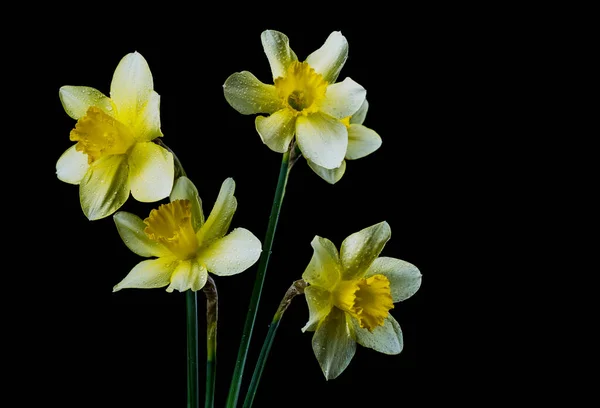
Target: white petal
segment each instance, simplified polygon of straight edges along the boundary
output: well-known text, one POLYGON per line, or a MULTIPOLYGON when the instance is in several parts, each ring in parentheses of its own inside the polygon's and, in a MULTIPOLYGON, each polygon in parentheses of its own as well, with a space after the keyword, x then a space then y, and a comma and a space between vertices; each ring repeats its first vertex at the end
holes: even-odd
POLYGON ((202 203, 196 186, 186 176, 182 176, 177 179, 170 195, 170 201, 172 202, 179 199, 185 200, 189 200, 191 204, 192 224, 195 232, 204 224, 204 216, 202 208, 202 203))
POLYGON ((348 141, 348 134, 346 126, 340 121, 328 115, 320 113, 307 116, 298 116, 296 123, 296 131, 298 144, 304 156, 316 164, 328 169, 340 168, 346 152, 348 141))
POLYGON ((295 133, 296 118, 289 109, 281 109, 268 117, 258 116, 256 117, 255 122, 256 128, 263 142, 272 150, 279 153, 283 153, 287 151, 295 133))
POLYGON ((312 343, 312 347, 316 357, 327 380, 336 378, 342 373, 349 364, 355 353, 356 349, 356 342, 351 336, 351 329, 348 325, 345 313, 334 307, 331 312, 319 326, 313 336, 312 343))
POLYGON ((422 276, 418 268, 412 264, 399 259, 387 257, 380 257, 373 262, 365 275, 367 277, 378 274, 386 276, 390 282, 390 286, 393 302, 397 302, 405 300, 415 294, 421 286, 422 276))
POLYGON ((307 162, 310 168, 319 176, 328 183, 333 184, 337 183, 341 179, 345 172, 346 168, 346 162, 342 160, 342 164, 340 167, 333 169, 327 169, 323 167, 317 165, 311 161, 307 159, 307 162))
POLYGON ((363 124, 364 121, 366 117, 368 111, 369 105, 368 101, 365 99, 358 111, 353 114, 352 115, 350 119, 350 124, 363 124))
POLYGON ((174 163, 173 154, 162 147, 152 142, 142 142, 137 144, 133 147, 129 157, 131 191, 134 198, 141 202, 154 202, 169 196, 173 185, 174 173, 174 163))
POLYGON ((203 288, 207 280, 208 276, 206 269, 195 261, 197 260, 188 260, 184 261, 180 261, 171 276, 170 284, 165 291, 172 292, 177 289, 180 293, 190 289, 193 291, 197 291, 203 288))
POLYGON ((343 267, 343 280, 349 280, 359 278, 363 276, 376 258, 378 257, 385 245, 391 236, 391 230, 388 223, 385 221, 364 229, 349 236, 343 241, 340 251, 340 257, 343 267))
POLYGON ((246 115, 260 113, 272 113, 278 110, 282 107, 282 102, 279 98, 275 86, 262 83, 251 73, 247 71, 237 72, 228 77, 223 86, 224 94, 225 98, 230 105, 239 112, 246 115))
POLYGON ((357 320, 351 317, 354 331, 354 337, 357 343, 363 346, 385 354, 392 355, 399 354, 403 348, 403 338, 401 329, 398 323, 390 314, 385 320, 383 326, 378 326, 371 332, 365 328, 361 328, 357 320))
POLYGON ((125 203, 129 196, 130 191, 129 178, 129 168, 127 159, 127 155, 113 155, 103 157, 93 162, 80 183, 80 200, 83 212, 91 220, 100 219, 111 215, 125 203))
POLYGON ((216 240, 205 249, 201 250, 198 257, 198 262, 206 266, 207 270, 216 275, 223 276, 228 276, 240 273, 244 271, 254 264, 259 259, 261 252, 261 241, 249 231, 243 228, 237 228, 224 237, 216 240))
POLYGON ((161 258, 143 261, 137 264, 121 282, 114 286, 113 292, 126 288, 141 288, 146 289, 163 287, 168 285, 173 271, 179 262, 176 257, 161 258))
POLYGON ((86 114, 89 107, 94 106, 99 108, 111 116, 113 112, 113 107, 110 99, 102 93, 94 88, 83 86, 62 86, 59 91, 59 98, 67 114, 74 119, 78 120, 86 114))
POLYGON ((150 141, 158 137, 163 136, 161 129, 160 110, 160 95, 152 90, 149 95, 146 105, 142 108, 138 114, 136 123, 134 127, 134 135, 137 141, 150 141))
POLYGON ((222 237, 227 233, 232 219, 237 207, 237 201, 234 195, 235 189, 235 181, 231 178, 227 178, 222 184, 218 197, 207 220, 197 233, 198 240, 201 245, 207 245, 214 240, 222 237))
POLYGON ((333 84, 328 86, 325 97, 320 106, 320 110, 335 118, 342 119, 352 115, 359 109, 365 100, 366 96, 366 89, 351 79, 347 78, 342 82, 333 84))
POLYGON ((58 179, 64 182, 77 185, 83 178, 89 168, 88 159, 88 155, 76 150, 76 144, 65 151, 58 160, 56 166, 56 172, 58 179))
POLYGON ((331 83, 335 82, 348 56, 348 43, 345 37, 339 32, 332 32, 327 39, 321 48, 310 54, 306 60, 315 71, 321 74, 327 82, 331 83))
POLYGON ((298 60, 296 55, 291 49, 289 45, 289 40, 287 36, 280 32, 272 30, 266 30, 261 35, 261 40, 264 51, 269 61, 272 73, 273 79, 285 76, 287 69, 291 63, 298 60))
POLYGON ((374 152, 381 146, 382 142, 381 137, 376 132, 371 129, 359 124, 351 124, 348 130, 348 147, 346 153, 346 159, 352 160, 353 159, 358 159, 366 156, 374 152))
POLYGON ((172 255, 171 252, 160 243, 150 239, 144 232, 146 225, 141 218, 136 215, 124 211, 120 211, 114 214, 113 219, 116 225, 119 234, 126 246, 133 252, 144 257, 164 257, 172 255))
POLYGON ((151 72, 147 62, 138 52, 128 54, 121 59, 114 73, 111 85, 110 92, 111 98, 115 104, 118 111, 118 119, 132 127, 136 124, 138 115, 145 107, 153 89, 153 80, 151 72))
POLYGON ((342 268, 337 249, 331 241, 325 238, 315 236, 311 243, 313 250, 313 254, 309 264, 302 275, 303 279, 312 285, 320 286, 326 289, 330 289, 334 287, 340 279, 342 268))
POLYGON ((304 292, 309 311, 309 319, 305 326, 301 329, 302 332, 315 330, 319 322, 325 318, 330 313, 333 303, 331 293, 327 290, 318 286, 311 285, 305 288, 304 292))

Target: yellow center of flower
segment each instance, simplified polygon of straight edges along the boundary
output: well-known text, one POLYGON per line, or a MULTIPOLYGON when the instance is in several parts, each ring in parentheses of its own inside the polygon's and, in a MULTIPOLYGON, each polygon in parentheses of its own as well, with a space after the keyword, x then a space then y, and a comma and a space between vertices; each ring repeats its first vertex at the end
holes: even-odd
POLYGON ((393 301, 391 295, 389 279, 383 275, 378 274, 365 279, 349 281, 341 281, 336 287, 333 292, 334 304, 340 309, 348 313, 357 319, 361 328, 366 328, 371 332, 377 327, 383 325, 385 320, 389 314, 389 310, 394 308, 393 301))
POLYGON ((322 75, 318 74, 308 63, 295 61, 289 65, 286 76, 276 78, 274 82, 279 96, 282 99, 284 106, 288 107, 296 115, 307 115, 318 111, 320 103, 324 97, 327 89, 328 83, 324 80, 322 75))
POLYGON ((129 128, 120 122, 105 113, 99 108, 92 106, 87 110, 86 115, 79 119, 75 127, 70 134, 70 140, 78 142, 76 146, 76 150, 88 155, 88 164, 104 156, 126 153, 135 142, 133 134, 129 128))
POLYGON ((191 204, 189 200, 176 200, 168 204, 162 204, 158 208, 151 211, 149 217, 144 220, 146 227, 144 231, 149 238, 162 244, 181 260, 191 259, 195 257, 198 249, 198 242, 191 221, 191 204))

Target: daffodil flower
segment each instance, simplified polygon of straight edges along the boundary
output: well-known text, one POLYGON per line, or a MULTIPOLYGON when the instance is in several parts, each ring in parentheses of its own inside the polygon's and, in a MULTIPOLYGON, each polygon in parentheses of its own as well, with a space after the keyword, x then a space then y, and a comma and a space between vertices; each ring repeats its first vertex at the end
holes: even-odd
POLYGON ((224 181, 215 204, 208 218, 205 220, 200 199, 196 188, 188 178, 179 176, 170 196, 170 203, 161 205, 150 212, 149 217, 144 220, 133 214, 122 211, 117 212, 113 217, 120 235, 127 247, 140 256, 157 258, 143 261, 136 265, 122 281, 113 287, 114 292, 126 288, 157 288, 169 285, 166 290, 171 293, 175 289, 181 292, 188 290, 197 291, 204 287, 209 272, 219 276, 227 276, 240 273, 252 266, 259 258, 261 251, 261 243, 251 232, 243 228, 237 228, 227 234, 233 216, 237 207, 237 201, 234 195, 235 185, 233 179, 229 178, 224 181))
POLYGON ((343 242, 339 253, 334 244, 326 238, 316 236, 311 243, 314 251, 312 259, 302 276, 310 285, 304 290, 309 310, 309 321, 301 331, 315 331, 312 340, 313 350, 326 379, 333 379, 340 375, 348 365, 355 353, 357 343, 361 345, 386 354, 399 354, 403 347, 402 333, 398 323, 390 313, 395 303, 407 299, 419 289, 421 282, 421 273, 415 266, 402 260, 388 257, 378 257, 384 246, 391 236, 391 230, 386 221, 361 230, 347 237, 343 242))
POLYGON ((153 90, 153 78, 146 60, 136 52, 126 55, 117 66, 110 87, 110 98, 94 88, 82 86, 64 86, 60 88, 59 96, 66 113, 78 122, 70 134, 70 140, 77 143, 64 152, 56 164, 57 177, 62 181, 79 186, 80 201, 84 214, 91 220, 103 218, 112 214, 123 205, 131 193, 136 200, 143 202, 153 202, 167 197, 172 189, 174 174, 174 159, 172 153, 151 141, 161 135, 159 110, 160 96, 153 90))
POLYGON ((255 120, 256 128, 262 140, 271 150, 282 153, 287 151, 294 137, 303 155, 319 175, 332 172, 328 179, 339 179, 345 168, 345 158, 349 149, 353 152, 349 156, 369 154, 373 149, 373 134, 359 129, 349 138, 349 123, 343 123, 358 112, 365 100, 366 90, 350 78, 335 83, 348 55, 348 42, 340 32, 331 33, 321 48, 311 54, 301 63, 290 47, 288 37, 280 32, 268 30, 261 33, 261 41, 270 65, 274 84, 264 84, 248 71, 233 73, 224 83, 224 95, 229 104, 241 114, 269 114, 269 116, 257 116, 255 120), (362 150, 365 144, 369 145, 369 152, 362 150), (367 137, 367 142, 363 143, 363 137, 367 137))
MULTIPOLYGON (((381 146, 382 142, 381 137, 373 130, 363 125, 369 106, 366 98, 357 112, 350 116, 341 120, 347 128, 348 134, 348 145, 345 157, 346 160, 352 160, 364 157, 374 152, 381 146)), ((346 169, 346 161, 344 160, 339 168, 331 169, 327 169, 307 159, 307 163, 312 170, 323 179, 329 183, 334 184, 340 180, 344 174, 346 169)))

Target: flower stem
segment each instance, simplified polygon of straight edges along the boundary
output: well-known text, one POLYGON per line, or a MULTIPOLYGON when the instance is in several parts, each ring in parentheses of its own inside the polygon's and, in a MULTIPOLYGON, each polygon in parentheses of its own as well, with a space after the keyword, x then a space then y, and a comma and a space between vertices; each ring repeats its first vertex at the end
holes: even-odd
POLYGON ((258 360, 256 364, 249 388, 245 398, 243 408, 251 408, 256 394, 258 385, 262 374, 279 325, 281 319, 294 297, 300 294, 303 294, 307 283, 303 280, 296 280, 290 287, 283 298, 273 318, 267 334, 264 341, 258 360))
POLYGON ((216 358, 217 336, 218 306, 218 298, 217 289, 214 281, 209 275, 203 290, 206 297, 207 305, 206 317, 207 319, 207 350, 206 375, 205 408, 214 408, 214 398, 216 371, 216 358))
POLYGON ((267 267, 270 258, 272 245, 284 196, 290 169, 294 162, 294 158, 290 159, 290 155, 296 154, 295 145, 292 145, 283 155, 275 194, 269 219, 268 226, 265 238, 249 306, 244 326, 236 362, 227 400, 226 408, 235 408, 238 400, 244 367, 255 321, 264 281, 267 267))
POLYGON ((197 293, 188 289, 186 292, 186 311, 187 333, 187 408, 199 408, 198 367, 197 361, 198 349, 198 330, 197 307, 197 293))

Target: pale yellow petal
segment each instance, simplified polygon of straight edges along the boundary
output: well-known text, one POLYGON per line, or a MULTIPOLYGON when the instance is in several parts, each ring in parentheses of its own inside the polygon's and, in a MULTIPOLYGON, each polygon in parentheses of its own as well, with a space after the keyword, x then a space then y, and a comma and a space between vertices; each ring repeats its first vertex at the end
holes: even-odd
POLYGON ((123 211, 118 211, 113 215, 113 219, 116 225, 119 234, 124 243, 130 250, 138 255, 145 257, 166 257, 172 255, 170 251, 160 243, 150 239, 144 231, 146 225, 140 217, 131 213, 123 211))
POLYGON ((333 306, 333 302, 331 294, 328 290, 317 286, 308 286, 304 291, 309 311, 309 319, 305 326, 301 329, 302 332, 315 330, 319 322, 323 320, 330 312, 333 306))
POLYGON ((141 202, 154 202, 169 196, 173 185, 174 173, 174 163, 173 154, 164 148, 152 142, 142 142, 135 145, 129 155, 130 177, 131 192, 134 198, 141 202))
POLYGON ((266 30, 261 35, 261 40, 264 51, 269 61, 273 79, 285 76, 287 69, 291 63, 298 60, 297 57, 290 47, 288 37, 284 34, 280 32, 272 30, 266 30))
POLYGON ((235 189, 235 181, 231 178, 227 178, 222 184, 219 194, 210 214, 206 221, 197 233, 198 241, 201 245, 208 245, 214 240, 225 236, 229 228, 232 219, 237 207, 237 201, 234 195, 235 189))
POLYGON ((272 150, 279 153, 283 153, 287 151, 295 133, 296 118, 289 109, 282 109, 269 116, 269 117, 257 116, 255 120, 256 128, 263 142, 272 150))
POLYGON ((345 172, 346 168, 346 162, 342 160, 342 164, 340 167, 333 169, 327 169, 318 165, 307 159, 307 162, 310 168, 320 177, 327 182, 331 184, 335 184, 341 179, 345 172))
POLYGON ((160 110, 160 95, 153 90, 151 90, 149 95, 147 103, 140 111, 137 117, 137 120, 134 126, 134 137, 139 141, 150 141, 158 137, 163 136, 161 129, 160 110))
POLYGON ((351 79, 347 78, 342 82, 333 84, 328 86, 325 97, 320 106, 320 110, 338 119, 342 119, 350 116, 357 112, 365 100, 366 96, 366 89, 351 79))
POLYGON ((208 247, 200 250, 198 257, 198 262, 206 266, 207 270, 215 275, 224 276, 228 276, 240 273, 244 271, 254 264, 259 259, 261 252, 261 243, 259 239, 249 231, 243 228, 237 228, 227 235, 219 239, 214 240, 208 247))
POLYGON ((312 339, 312 347, 326 380, 335 379, 344 371, 351 361, 356 351, 356 343, 351 334, 351 329, 349 326, 344 312, 334 307, 329 314, 318 327, 312 339))
POLYGON ((339 32, 332 32, 324 43, 322 47, 310 54, 306 60, 315 71, 321 74, 327 82, 331 83, 335 82, 341 70, 345 63, 348 56, 348 43, 345 37, 339 32))
POLYGON ((371 129, 359 124, 351 124, 348 130, 348 145, 346 153, 346 159, 352 160, 353 159, 358 159, 366 156, 374 152, 381 146, 382 142, 381 137, 376 132, 371 129))
POLYGON ((192 223, 195 233, 205 222, 202 206, 202 202, 199 196, 198 190, 191 180, 184 176, 180 176, 177 180, 170 194, 170 201, 172 202, 179 199, 185 200, 189 200, 191 204, 192 223))
POLYGON ((312 285, 319 286, 326 289, 330 289, 334 287, 340 279, 342 271, 342 267, 337 249, 331 241, 325 238, 315 236, 311 243, 313 250, 313 255, 309 263, 302 276, 303 279, 312 285))
POLYGON ((115 104, 117 109, 118 119, 122 122, 133 127, 136 125, 139 113, 145 108, 149 98, 153 89, 153 80, 151 72, 147 62, 141 54, 135 52, 128 54, 121 59, 114 73, 110 89, 111 98, 115 104))
POLYGON ((59 91, 59 98, 66 113, 72 118, 77 120, 86 115, 87 110, 93 106, 100 108, 107 114, 112 115, 113 113, 113 107, 110 99, 95 88, 84 86, 62 86, 59 91))
POLYGON ((228 77, 223 86, 224 94, 225 98, 230 105, 239 112, 246 115, 250 114, 265 113, 270 114, 282 108, 282 102, 279 97, 276 89, 274 85, 264 84, 251 73, 247 71, 243 71, 235 73, 228 77))
POLYGON ((164 287, 169 284, 172 273, 179 262, 176 257, 165 257, 151 260, 145 260, 137 264, 121 282, 114 286, 113 291, 114 292, 127 288, 136 288, 147 289, 164 287))
POLYGON ((361 328, 358 321, 351 317, 348 319, 352 321, 353 336, 357 343, 363 346, 385 354, 392 355, 399 354, 403 348, 403 338, 401 329, 398 323, 390 314, 385 320, 383 326, 378 326, 371 332, 365 328, 361 328))
POLYGON ((203 288, 208 278, 208 274, 205 268, 194 260, 187 260, 185 261, 180 261, 171 276, 170 285, 166 288, 167 292, 172 292, 177 289, 180 293, 190 289, 193 291, 197 291, 203 288))
POLYGON ((340 251, 340 257, 343 268, 343 272, 342 276, 344 280, 350 280, 359 278, 364 276, 373 262, 379 255, 387 242, 391 236, 391 230, 388 223, 384 221, 364 229, 349 236, 343 241, 340 251))
POLYGON ((422 276, 418 268, 412 264, 399 259, 387 257, 378 257, 371 265, 365 275, 367 277, 378 274, 386 276, 390 282, 390 288, 393 302, 398 302, 407 299, 416 293, 421 286, 422 276))
POLYGON ((114 155, 103 157, 93 162, 80 183, 80 200, 83 212, 91 220, 97 220, 111 215, 125 203, 129 196, 130 191, 129 178, 129 169, 127 155, 114 155))
POLYGON ((357 111, 353 114, 352 115, 350 119, 350 124, 363 124, 363 123, 366 118, 369 106, 367 99, 365 99, 363 103, 357 111))
POLYGON ((345 155, 348 143, 348 134, 346 126, 340 121, 328 115, 321 113, 317 113, 309 116, 298 116, 296 123, 296 130, 298 145, 304 156, 316 164, 327 169, 332 169, 340 167, 345 155))
POLYGON ((89 168, 88 159, 88 155, 76 150, 76 145, 73 145, 63 153, 57 162, 56 167, 57 178, 64 182, 77 185, 83 178, 89 168))

